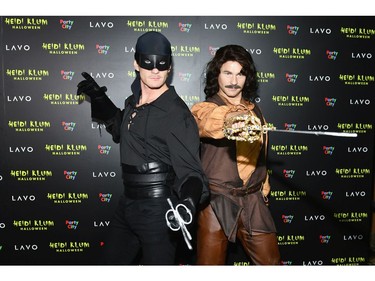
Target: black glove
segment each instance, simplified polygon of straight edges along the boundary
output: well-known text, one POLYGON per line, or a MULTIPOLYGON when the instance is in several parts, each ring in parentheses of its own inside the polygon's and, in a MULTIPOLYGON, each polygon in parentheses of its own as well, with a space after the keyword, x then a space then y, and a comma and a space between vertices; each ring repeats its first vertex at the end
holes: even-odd
POLYGON ((79 95, 83 93, 89 96, 91 100, 91 117, 96 121, 100 123, 105 122, 114 117, 119 109, 118 109, 105 93, 107 90, 106 86, 101 87, 97 84, 93 78, 86 72, 82 72, 82 75, 85 79, 78 84, 77 95, 79 95))
MULTIPOLYGON (((182 184, 181 191, 180 200, 177 201, 174 206, 176 211, 177 211, 182 219, 186 222, 192 221, 195 215, 196 211, 196 206, 200 199, 203 187, 203 184, 200 178, 194 177, 190 177, 182 184), (178 205, 182 205, 179 208, 178 205)), ((167 220, 168 220, 172 227, 177 228, 179 224, 173 212, 169 212, 167 216, 167 220)))
POLYGON ((83 93, 87 95, 93 100, 104 96, 107 89, 105 86, 101 87, 97 84, 93 78, 87 73, 82 71, 81 75, 86 79, 80 82, 77 86, 78 87, 77 91, 77 95, 81 95, 83 93))

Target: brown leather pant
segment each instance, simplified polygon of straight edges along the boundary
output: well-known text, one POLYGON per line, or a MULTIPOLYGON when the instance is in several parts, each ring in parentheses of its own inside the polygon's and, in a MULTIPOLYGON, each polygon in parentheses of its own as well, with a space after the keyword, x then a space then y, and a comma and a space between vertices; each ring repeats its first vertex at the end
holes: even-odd
MULTIPOLYGON (((198 220, 197 247, 197 265, 225 265, 227 253, 228 239, 225 235, 210 204, 205 209, 200 212, 198 220)), ((280 265, 280 255, 277 241, 277 237, 275 233, 262 233, 258 232, 250 234, 248 232, 244 227, 241 218, 238 225, 237 237, 240 241, 248 258, 256 265, 280 265)))

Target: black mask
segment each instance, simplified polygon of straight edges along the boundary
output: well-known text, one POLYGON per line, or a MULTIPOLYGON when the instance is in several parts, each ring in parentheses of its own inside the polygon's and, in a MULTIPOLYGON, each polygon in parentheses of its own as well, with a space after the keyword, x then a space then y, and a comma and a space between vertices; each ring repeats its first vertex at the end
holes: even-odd
POLYGON ((141 68, 143 68, 149 70, 156 68, 160 71, 164 71, 169 69, 171 64, 171 61, 170 56, 158 55, 151 55, 139 54, 138 59, 137 57, 137 62, 141 68))

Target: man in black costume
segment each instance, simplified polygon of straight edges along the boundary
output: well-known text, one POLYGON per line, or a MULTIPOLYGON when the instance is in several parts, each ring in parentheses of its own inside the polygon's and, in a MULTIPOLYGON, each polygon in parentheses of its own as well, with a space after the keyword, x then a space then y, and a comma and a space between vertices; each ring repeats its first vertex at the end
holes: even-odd
POLYGON ((134 66, 137 76, 131 87, 132 95, 126 99, 124 109, 117 108, 105 93, 107 87, 100 87, 88 73, 81 73, 85 79, 78 84, 77 94, 87 94, 91 100, 91 116, 96 122, 104 124, 114 141, 120 144, 120 153, 124 190, 110 225, 110 232, 106 244, 106 263, 111 264, 134 264, 140 254, 140 264, 158 265, 163 264, 174 264, 179 232, 174 232, 170 229, 180 229, 181 219, 186 221, 195 214, 198 204, 208 198, 207 183, 199 160, 199 137, 197 125, 186 104, 177 94, 173 86, 167 84, 167 80, 172 68, 172 56, 171 45, 167 38, 160 33, 151 31, 144 34, 137 39, 134 66), (178 208, 178 212, 166 214, 171 208, 166 199, 171 198, 173 206, 180 204, 187 208, 178 208))

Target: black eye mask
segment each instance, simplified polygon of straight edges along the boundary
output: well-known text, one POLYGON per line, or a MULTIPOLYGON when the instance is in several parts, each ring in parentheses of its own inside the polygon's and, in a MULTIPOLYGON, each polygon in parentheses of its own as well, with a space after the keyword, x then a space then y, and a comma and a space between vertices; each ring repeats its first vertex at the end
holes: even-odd
POLYGON ((143 68, 149 70, 156 68, 160 71, 164 71, 169 69, 171 64, 171 61, 170 56, 156 55, 149 55, 139 54, 139 56, 137 62, 141 68, 143 68))

